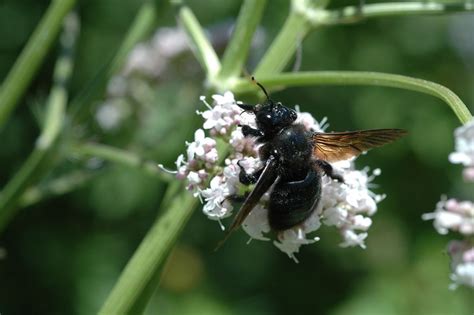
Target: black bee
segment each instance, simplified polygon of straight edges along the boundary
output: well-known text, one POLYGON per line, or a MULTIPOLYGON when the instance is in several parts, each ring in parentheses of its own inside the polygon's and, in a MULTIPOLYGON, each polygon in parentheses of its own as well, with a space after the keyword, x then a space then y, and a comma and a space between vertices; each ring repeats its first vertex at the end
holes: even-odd
POLYGON ((294 227, 304 222, 312 213, 316 207, 321 197, 321 179, 324 174, 335 180, 343 182, 342 176, 335 174, 332 167, 329 163, 347 159, 358 155, 374 147, 378 147, 395 140, 406 134, 406 131, 399 129, 382 129, 327 133, 308 131, 300 124, 294 123, 298 116, 294 110, 284 106, 279 102, 272 101, 261 84, 257 83, 268 99, 261 105, 238 104, 243 110, 254 114, 256 118, 257 129, 246 125, 242 126, 242 131, 245 137, 256 137, 258 143, 262 143, 259 152, 259 157, 265 163, 262 168, 251 174, 246 173, 242 167, 239 177, 240 182, 246 185, 255 184, 254 188, 246 198, 229 229, 224 239, 219 243, 218 248, 227 239, 232 232, 239 228, 251 211, 257 204, 265 192, 273 186, 268 205, 268 218, 271 229, 278 232, 294 227))

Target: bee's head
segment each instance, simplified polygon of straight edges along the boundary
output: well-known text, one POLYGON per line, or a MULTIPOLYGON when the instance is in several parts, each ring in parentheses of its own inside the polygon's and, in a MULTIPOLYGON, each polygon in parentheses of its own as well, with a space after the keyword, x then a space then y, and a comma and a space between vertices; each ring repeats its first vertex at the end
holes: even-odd
POLYGON ((255 114, 256 118, 257 127, 267 135, 276 133, 282 129, 290 125, 297 119, 297 115, 296 111, 287 107, 283 106, 281 102, 275 102, 269 98, 268 94, 264 88, 260 83, 256 82, 256 84, 260 87, 267 97, 267 100, 262 104, 258 104, 254 106, 245 104, 237 104, 246 111, 251 112, 255 114))

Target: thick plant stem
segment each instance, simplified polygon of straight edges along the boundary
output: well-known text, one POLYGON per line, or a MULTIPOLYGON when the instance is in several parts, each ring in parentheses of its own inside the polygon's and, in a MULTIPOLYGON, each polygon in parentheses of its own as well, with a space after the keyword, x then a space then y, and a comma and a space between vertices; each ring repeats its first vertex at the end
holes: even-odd
MULTIPOLYGON (((367 85, 392 87, 416 91, 434 96, 444 101, 453 111, 463 124, 472 119, 472 115, 466 106, 456 94, 449 89, 439 84, 429 81, 399 75, 373 72, 330 71, 315 71, 311 72, 288 73, 267 77, 260 77, 258 81, 268 88, 295 86, 318 85, 367 85)), ((256 88, 251 84, 249 84, 246 80, 242 80, 234 89, 235 92, 243 92, 256 88)))
POLYGON ((64 18, 74 5, 76 0, 53 0, 49 8, 37 27, 20 55, 0 88, 0 129, 1 129, 18 103, 19 99, 24 93, 52 45, 61 27, 64 18))
POLYGON ((62 34, 61 43, 63 47, 63 52, 56 63, 54 75, 54 85, 48 98, 45 120, 43 130, 36 143, 36 147, 23 165, 13 178, 9 181, 0 194, 0 232, 3 230, 15 213, 19 200, 21 196, 32 182, 46 171, 46 164, 52 163, 52 157, 55 153, 57 139, 59 138, 65 118, 65 112, 68 96, 66 88, 67 82, 72 72, 73 64, 73 58, 72 53, 79 29, 78 19, 76 14, 71 14, 65 19, 63 36, 62 34))
POLYGON ((297 10, 291 10, 289 15, 277 37, 273 42, 268 50, 255 70, 254 75, 259 82, 261 77, 277 74, 284 70, 285 66, 287 65, 297 49, 312 26, 305 17, 297 10))
MULTIPOLYGON (((99 314, 142 314, 153 292, 158 287, 158 281, 161 276, 162 267, 169 253, 177 239, 181 230, 187 222, 199 199, 194 197, 189 191, 185 191, 180 183, 176 181, 169 185, 160 207, 164 211, 151 228, 135 253, 128 263, 102 308, 99 314)), ((222 141, 218 141, 217 146, 220 158, 218 163, 222 164, 227 155, 227 144, 222 141)))
POLYGON ((158 284, 157 280, 157 276, 170 250, 178 237, 180 232, 192 213, 192 211, 197 203, 197 198, 194 198, 188 191, 183 191, 172 199, 171 203, 166 204, 161 207, 164 211, 158 219, 153 225, 123 271, 121 276, 99 312, 104 315, 113 314, 141 314, 143 311, 151 295, 158 284))
POLYGON ((219 74, 219 78, 225 78, 228 80, 238 77, 242 71, 244 63, 247 58, 251 44, 253 36, 263 13, 263 9, 265 8, 266 0, 246 0, 243 4, 240 11, 236 26, 233 32, 231 40, 224 54, 222 61, 222 68, 219 74))

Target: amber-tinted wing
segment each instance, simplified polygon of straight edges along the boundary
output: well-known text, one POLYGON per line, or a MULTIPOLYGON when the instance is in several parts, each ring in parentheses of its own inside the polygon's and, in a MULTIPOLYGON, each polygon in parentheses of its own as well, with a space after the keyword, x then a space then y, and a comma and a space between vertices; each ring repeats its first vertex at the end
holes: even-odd
POLYGON ((334 162, 351 158, 357 156, 371 148, 378 147, 391 142, 407 134, 406 130, 398 129, 376 129, 372 130, 365 130, 345 132, 323 133, 314 133, 312 137, 313 145, 314 145, 313 154, 316 158, 330 162, 334 162))

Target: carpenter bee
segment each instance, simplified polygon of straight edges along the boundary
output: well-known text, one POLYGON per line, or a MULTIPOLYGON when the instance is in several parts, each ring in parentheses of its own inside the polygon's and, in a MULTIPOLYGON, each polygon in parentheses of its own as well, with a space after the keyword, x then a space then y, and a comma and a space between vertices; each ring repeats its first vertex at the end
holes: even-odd
POLYGON ((302 124, 295 123, 297 116, 296 111, 272 100, 262 85, 256 82, 268 99, 262 104, 253 105, 243 104, 237 104, 242 109, 255 115, 257 128, 253 128, 247 125, 241 126, 244 137, 255 137, 257 142, 262 144, 259 150, 259 156, 265 166, 249 175, 242 167, 239 176, 240 182, 246 185, 255 184, 254 188, 246 198, 228 230, 224 239, 218 244, 217 249, 225 242, 232 232, 239 228, 243 222, 265 193, 273 186, 268 203, 268 218, 271 229, 275 231, 283 231, 299 225, 309 218, 321 198, 322 176, 325 175, 340 182, 345 182, 342 177, 334 172, 330 163, 355 157, 368 150, 391 142, 407 134, 406 130, 396 129, 381 129, 326 133, 310 131, 306 130, 302 124))

